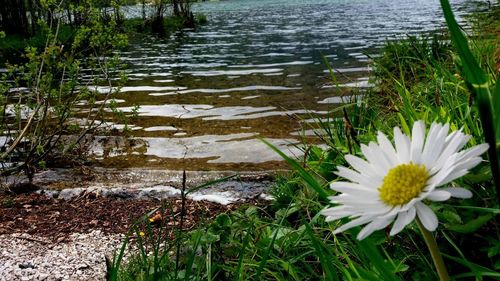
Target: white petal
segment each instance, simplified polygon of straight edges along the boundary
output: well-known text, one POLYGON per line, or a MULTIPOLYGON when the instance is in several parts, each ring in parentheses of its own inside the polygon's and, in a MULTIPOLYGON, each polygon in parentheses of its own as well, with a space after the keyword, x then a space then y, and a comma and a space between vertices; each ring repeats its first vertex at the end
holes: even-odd
POLYGON ((449 161, 450 157, 458 151, 463 147, 462 143, 468 141, 470 138, 470 136, 464 134, 459 131, 455 131, 447 137, 446 146, 440 156, 436 161, 433 166, 431 173, 435 173, 444 166, 447 161, 449 161))
POLYGON ((357 208, 362 209, 357 211, 360 213, 366 215, 370 214, 380 216, 384 216, 391 211, 392 207, 390 206, 385 205, 381 202, 377 202, 370 205, 364 205, 360 207, 357 208))
POLYGON ((432 167, 437 159, 441 154, 443 150, 445 143, 447 134, 449 130, 449 124, 445 124, 443 127, 439 126, 435 127, 435 137, 431 136, 431 132, 426 140, 425 147, 423 152, 422 159, 423 164, 427 167, 432 167))
POLYGON ((451 193, 447 191, 440 189, 430 192, 429 195, 425 198, 432 201, 444 201, 448 200, 451 196, 451 193))
POLYGON ((438 186, 442 185, 443 180, 450 175, 453 171, 453 167, 449 164, 453 164, 453 160, 450 160, 449 162, 435 173, 433 174, 432 170, 428 173, 432 175, 427 182, 428 185, 438 186))
POLYGON ((352 182, 359 183, 366 186, 371 186, 371 183, 369 179, 361 174, 355 171, 342 166, 338 166, 337 169, 338 170, 334 173, 339 176, 349 180, 352 182))
POLYGON ((438 225, 438 221, 436 216, 434 212, 426 205, 418 201, 415 205, 416 210, 419 218, 425 228, 430 231, 435 231, 438 225))
POLYGON ((481 155, 487 151, 489 147, 489 145, 485 143, 483 144, 477 145, 470 148, 461 152, 464 159, 467 158, 477 157, 481 155))
MULTIPOLYGON (((470 135, 466 135, 464 134, 465 137, 462 139, 462 143, 460 143, 460 149, 466 145, 472 137, 470 135)), ((462 130, 463 129, 460 129, 460 133, 462 130)))
POLYGON ((446 176, 443 180, 440 181, 439 185, 444 185, 467 174, 468 172, 468 170, 462 169, 464 170, 460 170, 454 171, 446 176))
POLYGON ((345 158, 348 163, 357 171, 361 173, 365 174, 370 177, 374 177, 383 179, 383 175, 382 177, 378 171, 377 173, 376 169, 366 161, 358 157, 351 155, 346 155, 345 158))
POLYGON ((359 208, 363 208, 365 204, 377 203, 378 206, 379 204, 376 200, 377 197, 373 197, 375 196, 369 194, 364 196, 358 195, 353 195, 346 193, 342 193, 342 194, 335 196, 333 196, 329 197, 329 198, 332 203, 339 204, 354 206, 356 206, 359 208))
POLYGON ((432 123, 426 138, 425 141, 424 148, 423 146, 422 155, 424 159, 426 157, 429 152, 429 151, 434 145, 437 139, 437 137, 441 129, 441 125, 440 125, 437 123, 432 123))
POLYGON ((357 218, 345 224, 334 230, 333 234, 337 234, 344 231, 349 229, 366 223, 370 221, 375 217, 372 216, 364 216, 357 218))
POLYGON ((415 205, 420 202, 421 203, 429 194, 435 190, 435 186, 430 186, 429 189, 422 192, 416 197, 412 199, 411 200, 411 201, 402 206, 401 211, 401 212, 406 211, 407 211, 411 208, 415 208, 415 205))
POLYGON ((396 152, 392 144, 389 140, 386 135, 381 132, 378 132, 377 139, 378 142, 384 153, 390 162, 391 166, 395 166, 399 164, 399 160, 397 157, 396 152))
POLYGON ((416 211, 414 207, 411 207, 408 211, 400 213, 397 218, 390 232, 391 237, 392 236, 397 234, 402 230, 403 230, 405 226, 412 222, 415 217, 416 211))
POLYGON ((320 211, 320 214, 323 215, 327 216, 328 215, 333 215, 340 212, 345 212, 343 211, 349 210, 349 208, 345 206, 336 206, 334 207, 326 208, 320 211))
POLYGON ((412 132, 411 151, 410 158, 414 163, 419 164, 421 163, 422 149, 424 144, 425 136, 425 125, 423 121, 419 120, 420 121, 415 122, 413 126, 412 132))
POLYGON ((335 182, 330 184, 330 188, 338 192, 347 193, 351 195, 355 195, 357 194, 361 196, 369 194, 372 194, 369 196, 373 196, 379 193, 380 192, 376 189, 372 188, 368 188, 355 183, 345 182, 335 182))
POLYGON ((358 183, 356 183, 348 181, 334 181, 330 183, 330 189, 337 191, 336 187, 342 187, 347 186, 352 188, 363 187, 358 183))
POLYGON ((338 220, 339 219, 346 217, 352 216, 353 214, 352 210, 349 208, 345 206, 335 206, 337 207, 328 208, 321 211, 320 214, 326 216, 326 221, 338 220))
POLYGON ((444 165, 439 172, 430 179, 429 182, 434 183, 438 186, 447 184, 448 183, 467 174, 469 169, 471 169, 476 166, 483 161, 481 157, 474 157, 465 159, 464 155, 459 153, 455 153, 446 161, 444 165))
POLYGON ((384 218, 378 218, 374 220, 363 228, 358 234, 357 237, 358 240, 362 240, 368 236, 372 233, 377 230, 383 229, 384 228, 392 222, 394 218, 394 216, 390 217, 384 218))
POLYGON ((326 216, 325 217, 325 222, 329 222, 336 221, 343 218, 351 216, 352 214, 343 215, 337 214, 338 215, 326 216))
POLYGON ((458 187, 449 187, 445 188, 440 188, 440 190, 444 190, 450 193, 452 197, 465 199, 472 198, 473 195, 472 192, 464 188, 458 187))
POLYGON ((395 127, 394 130, 394 137, 396 150, 398 158, 401 164, 402 163, 406 163, 410 161, 410 141, 409 137, 403 134, 399 128, 400 127, 395 127))
POLYGON ((373 164, 378 163, 383 169, 383 175, 385 176, 390 169, 394 166, 391 162, 391 160, 387 157, 382 148, 378 146, 375 142, 369 142, 369 147, 372 151, 377 160, 377 162, 372 162, 373 164))
POLYGON ((475 157, 467 160, 464 160, 454 167, 454 169, 459 170, 469 170, 473 168, 483 161, 483 159, 479 157, 475 157))
POLYGON ((380 158, 378 150, 380 150, 380 149, 374 142, 370 142, 368 146, 362 144, 360 148, 363 154, 378 174, 386 176, 385 175, 389 169, 389 165, 385 160, 385 158, 380 158))

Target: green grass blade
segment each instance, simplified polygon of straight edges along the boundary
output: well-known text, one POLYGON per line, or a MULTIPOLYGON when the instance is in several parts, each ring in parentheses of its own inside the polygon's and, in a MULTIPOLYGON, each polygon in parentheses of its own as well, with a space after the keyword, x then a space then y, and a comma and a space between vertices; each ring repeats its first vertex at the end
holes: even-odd
POLYGON ((492 99, 493 103, 493 107, 495 124, 497 124, 496 131, 496 135, 497 147, 500 141, 500 90, 500 74, 495 85, 495 90, 492 99))
MULTIPOLYGON (((279 231, 282 226, 285 219, 284 215, 280 220, 279 224, 274 228, 274 233, 272 237, 271 241, 269 245, 266 249, 259 264, 256 274, 256 276, 255 280, 258 280, 261 276, 262 271, 264 270, 269 258, 269 256, 273 250, 275 242, 278 236, 279 231)), ((291 205, 289 205, 286 210, 286 212, 290 209, 291 205)))
POLYGON ((478 86, 482 87, 488 82, 488 78, 485 72, 481 68, 475 59, 471 52, 466 38, 460 29, 460 28, 454 17, 451 7, 448 0, 440 0, 443 11, 451 36, 452 40, 454 43, 462 61, 465 73, 467 78, 472 82, 474 87, 478 86))
POLYGON ((252 232, 248 231, 243 240, 243 244, 239 254, 238 263, 235 273, 237 277, 237 281, 239 281, 243 280, 243 262, 246 249, 247 246, 250 240, 250 233, 252 232))
POLYGON ((400 280, 393 271, 390 267, 393 267, 389 263, 385 262, 384 257, 380 253, 371 239, 369 237, 357 242, 360 252, 365 254, 369 259, 373 265, 381 275, 383 278, 383 280, 400 280))
POLYGON ((472 206, 461 206, 449 205, 445 205, 448 206, 461 209, 473 210, 479 212, 483 212, 495 214, 500 214, 500 209, 498 208, 488 208, 472 206))
POLYGON ((467 264, 467 268, 468 266, 477 277, 478 274, 477 269, 473 267, 469 261, 465 256, 458 246, 454 243, 452 238, 447 235, 446 232, 442 232, 442 233, 445 238, 460 256, 464 263, 465 264, 467 264))
POLYGON ((279 263, 281 267, 286 271, 289 276, 288 278, 296 281, 300 281, 300 279, 297 274, 296 271, 293 266, 290 262, 284 260, 280 260, 279 263), (290 278, 291 277, 293 278, 290 278))
POLYGON ((274 145, 263 139, 261 140, 284 159, 293 169, 299 173, 301 177, 313 190, 317 192, 321 199, 326 201, 329 195, 320 183, 295 160, 289 157, 276 147, 274 145))
POLYGON ((451 36, 451 38, 455 45, 462 62, 466 80, 471 87, 469 87, 475 95, 477 105, 483 129, 486 142, 490 145, 488 152, 494 182, 496 187, 497 198, 500 202, 500 175, 499 158, 496 146, 496 132, 495 127, 499 120, 495 120, 494 115, 493 100, 491 96, 489 79, 487 75, 481 68, 471 52, 466 38, 460 29, 455 19, 448 0, 440 0, 443 11, 451 36))
POLYGON ((468 268, 472 271, 468 276, 493 276, 500 277, 500 273, 494 271, 490 269, 472 262, 463 260, 462 258, 459 258, 443 253, 443 257, 444 257, 455 262, 460 264, 468 268))
POLYGON ((323 270, 325 274, 325 280, 339 280, 337 276, 336 272, 334 268, 334 262, 338 260, 335 256, 327 246, 323 244, 319 240, 314 234, 310 225, 306 223, 306 232, 310 238, 310 239, 315 250, 315 252, 319 259, 323 270))

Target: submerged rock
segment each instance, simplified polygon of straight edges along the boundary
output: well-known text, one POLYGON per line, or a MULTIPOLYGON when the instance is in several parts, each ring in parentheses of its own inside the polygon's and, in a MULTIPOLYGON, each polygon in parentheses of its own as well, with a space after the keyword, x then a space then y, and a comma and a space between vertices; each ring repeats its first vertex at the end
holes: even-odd
POLYGON ((20 182, 22 183, 13 184, 8 187, 9 190, 15 194, 22 194, 31 193, 36 191, 40 189, 40 186, 37 185, 32 183, 33 182, 20 182))

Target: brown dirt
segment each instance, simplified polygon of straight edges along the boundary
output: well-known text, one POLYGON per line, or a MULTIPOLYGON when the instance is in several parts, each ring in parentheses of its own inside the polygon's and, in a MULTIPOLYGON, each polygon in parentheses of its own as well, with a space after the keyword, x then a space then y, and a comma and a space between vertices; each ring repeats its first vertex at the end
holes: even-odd
MULTIPOLYGON (((177 223, 180 216, 181 200, 175 199, 162 201, 154 200, 125 200, 102 198, 92 198, 82 197, 69 200, 52 199, 42 195, 32 193, 14 196, 8 195, 0 195, 0 234, 19 233, 26 233, 52 239, 56 241, 63 241, 72 233, 85 233, 98 229, 108 233, 126 233, 132 224, 145 214, 159 208, 165 209, 165 217, 171 218, 163 224, 169 225, 177 223)), ((209 202, 187 200, 184 225, 184 229, 192 228, 196 223, 213 218, 221 213, 233 210, 238 206, 234 204, 225 206, 209 202)))

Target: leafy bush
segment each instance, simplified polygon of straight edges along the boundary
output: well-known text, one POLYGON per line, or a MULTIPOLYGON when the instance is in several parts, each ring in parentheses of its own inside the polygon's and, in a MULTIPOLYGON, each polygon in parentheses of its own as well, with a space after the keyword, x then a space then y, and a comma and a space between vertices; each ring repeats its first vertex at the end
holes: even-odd
POLYGON ((99 124, 95 120, 101 117, 105 102, 99 105, 96 100, 105 100, 114 93, 111 86, 109 92, 103 95, 89 89, 89 85, 82 82, 82 72, 86 69, 93 70, 88 75, 94 85, 120 86, 120 81, 114 85, 110 84, 114 74, 109 70, 119 68, 119 61, 111 54, 114 49, 127 45, 126 36, 120 32, 115 17, 103 17, 102 11, 91 0, 87 0, 68 8, 68 12, 81 15, 80 25, 71 29, 64 25, 63 8, 45 2, 42 6, 53 17, 46 21, 39 20, 38 24, 42 31, 34 40, 44 39, 44 43, 37 43, 38 47, 32 46, 26 47, 23 57, 25 62, 18 65, 13 64, 7 65, 7 71, 1 74, 0 99, 0 132, 3 132, 0 142, 1 175, 8 175, 23 170, 31 179, 36 168, 44 168, 49 161, 70 155, 76 151, 78 143, 99 124), (83 100, 88 102, 88 114, 78 116, 77 104, 83 100), (69 40, 67 30, 71 30, 71 35, 69 40), (83 122, 76 122, 79 118, 83 122))

